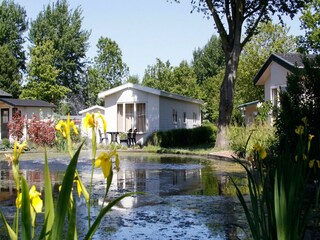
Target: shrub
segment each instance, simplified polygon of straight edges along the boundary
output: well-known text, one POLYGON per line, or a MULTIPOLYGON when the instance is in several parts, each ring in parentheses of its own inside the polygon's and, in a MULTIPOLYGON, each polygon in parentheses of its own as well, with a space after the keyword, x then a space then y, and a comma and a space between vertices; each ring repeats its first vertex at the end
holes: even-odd
POLYGON ((9 131, 9 135, 10 135, 15 139, 19 141, 23 136, 23 131, 25 124, 25 118, 22 116, 20 111, 16 111, 13 116, 11 121, 8 124, 9 131))
POLYGON ((279 135, 279 149, 282 149, 287 146, 292 149, 297 145, 297 139, 294 137, 295 133, 294 131, 295 127, 302 124, 302 119, 306 117, 309 130, 315 136, 314 141, 316 143, 310 153, 312 157, 319 159, 320 147, 320 127, 319 123, 320 115, 320 67, 320 56, 318 56, 313 60, 304 59, 304 68, 296 68, 293 74, 289 75, 287 81, 287 91, 281 93, 280 97, 281 105, 276 121, 277 134, 279 135))
POLYGON ((5 138, 3 138, 2 141, 2 145, 6 147, 6 148, 10 148, 10 143, 9 139, 5 138))
POLYGON ((209 144, 214 143, 216 136, 217 130, 215 126, 207 124, 207 125, 191 129, 177 129, 166 131, 157 131, 152 134, 147 140, 147 144, 168 148, 177 147, 182 147, 199 145, 204 144, 209 144))
POLYGON ((275 132, 275 128, 270 125, 271 124, 264 124, 252 125, 247 127, 241 126, 231 126, 229 129, 229 133, 230 147, 233 152, 240 158, 251 157, 253 153, 253 146, 257 143, 265 148, 269 149, 276 141, 275 132))

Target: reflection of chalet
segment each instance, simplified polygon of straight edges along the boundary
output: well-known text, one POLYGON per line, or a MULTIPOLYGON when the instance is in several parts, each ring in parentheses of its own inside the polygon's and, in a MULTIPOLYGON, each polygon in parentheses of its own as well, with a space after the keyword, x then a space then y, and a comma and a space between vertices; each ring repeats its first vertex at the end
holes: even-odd
POLYGON ((14 99, 11 94, 0 90, 0 126, 1 130, 0 139, 7 138, 9 137, 7 123, 11 121, 13 116, 16 111, 20 111, 22 116, 26 116, 26 119, 31 119, 32 115, 34 114, 38 116, 43 116, 44 118, 51 117, 53 113, 53 109, 55 108, 55 105, 49 103, 41 100, 14 99))

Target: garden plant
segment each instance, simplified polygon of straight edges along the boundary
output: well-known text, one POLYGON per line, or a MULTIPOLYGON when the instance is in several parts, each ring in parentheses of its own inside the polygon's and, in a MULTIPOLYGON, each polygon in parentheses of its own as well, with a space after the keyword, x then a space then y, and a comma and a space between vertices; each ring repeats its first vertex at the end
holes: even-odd
POLYGON ((106 122, 103 116, 99 113, 88 113, 83 121, 85 129, 91 132, 91 144, 92 150, 91 154, 92 168, 90 181, 88 191, 85 183, 82 182, 81 177, 77 170, 77 162, 84 142, 81 143, 77 150, 73 153, 73 146, 71 133, 78 134, 78 130, 73 121, 70 121, 70 117, 65 121, 60 120, 54 128, 64 136, 70 157, 70 162, 67 168, 61 185, 59 189, 58 201, 54 202, 46 146, 53 143, 43 134, 38 134, 42 128, 37 127, 34 120, 34 134, 30 140, 38 139, 37 144, 45 146, 44 163, 44 175, 45 179, 44 186, 45 191, 44 196, 44 205, 41 194, 34 185, 29 188, 27 180, 19 173, 19 159, 27 145, 26 141, 20 143, 16 140, 14 144, 13 155, 7 153, 6 158, 12 166, 12 172, 17 190, 16 205, 16 213, 12 225, 9 224, 0 210, 0 215, 8 235, 11 240, 16 239, 78 239, 77 231, 76 204, 77 197, 73 197, 73 185, 75 185, 78 193, 78 198, 83 197, 85 198, 88 211, 87 219, 88 229, 84 239, 91 239, 95 233, 102 219, 109 210, 118 202, 133 193, 125 194, 113 200, 106 204, 105 201, 112 182, 113 168, 118 170, 120 165, 118 154, 114 149, 107 152, 102 152, 97 158, 96 153, 96 129, 102 127, 106 132, 106 122), (101 168, 106 182, 106 189, 104 199, 99 213, 92 223, 91 220, 90 211, 94 169, 101 168), (44 221, 40 232, 35 233, 36 223, 36 217, 44 208, 44 221))

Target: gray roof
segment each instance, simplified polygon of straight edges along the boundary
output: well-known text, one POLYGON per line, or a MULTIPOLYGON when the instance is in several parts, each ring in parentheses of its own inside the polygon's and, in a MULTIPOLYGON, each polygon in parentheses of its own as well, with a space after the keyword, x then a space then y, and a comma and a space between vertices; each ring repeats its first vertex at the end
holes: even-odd
POLYGON ((296 67, 304 67, 303 62, 304 56, 308 59, 314 59, 316 55, 305 55, 298 53, 282 53, 278 54, 271 54, 265 63, 254 78, 253 81, 255 85, 272 62, 276 62, 277 63, 288 70, 292 72, 296 67))
POLYGON ((0 97, 2 98, 3 97, 7 97, 11 98, 12 96, 12 95, 0 89, 0 97))
POLYGON ((1 97, 0 100, 1 101, 15 107, 47 107, 52 108, 56 107, 55 105, 41 100, 35 100, 23 99, 19 99, 5 98, 1 97))

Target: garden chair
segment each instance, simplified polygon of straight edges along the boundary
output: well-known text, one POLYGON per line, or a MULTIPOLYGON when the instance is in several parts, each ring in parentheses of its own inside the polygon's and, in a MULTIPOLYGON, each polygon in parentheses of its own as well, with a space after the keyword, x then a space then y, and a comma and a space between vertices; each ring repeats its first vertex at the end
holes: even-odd
POLYGON ((102 143, 104 139, 105 141, 106 139, 106 144, 108 142, 108 138, 106 133, 102 133, 100 129, 99 130, 100 143, 102 143))
POLYGON ((127 144, 129 148, 131 146, 132 132, 132 128, 128 130, 127 137, 127 144))

